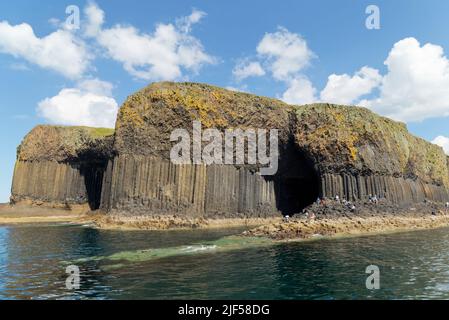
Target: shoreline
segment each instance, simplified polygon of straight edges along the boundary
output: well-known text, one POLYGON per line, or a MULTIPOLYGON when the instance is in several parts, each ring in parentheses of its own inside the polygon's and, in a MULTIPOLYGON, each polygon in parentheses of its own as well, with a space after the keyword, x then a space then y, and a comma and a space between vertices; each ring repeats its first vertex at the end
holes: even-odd
POLYGON ((120 230, 124 231, 143 230, 149 231, 172 230, 196 230, 221 229, 237 227, 244 227, 253 228, 273 223, 278 223, 282 222, 282 217, 256 218, 226 218, 216 219, 194 218, 189 218, 173 216, 160 216, 156 217, 152 216, 124 216, 100 214, 96 213, 86 217, 94 224, 96 228, 106 230, 120 230))
POLYGON ((9 225, 64 222, 71 223, 90 224, 95 228, 102 230, 118 230, 123 231, 144 230, 149 231, 162 230, 208 230, 238 227, 245 227, 249 230, 244 231, 240 236, 267 238, 277 242, 290 242, 320 239, 327 239, 362 236, 433 229, 445 227, 449 227, 449 213, 440 211, 437 215, 426 214, 415 212, 407 213, 360 215, 328 217, 319 218, 312 220, 301 217, 291 218, 289 222, 283 221, 281 217, 261 218, 235 218, 215 219, 193 218, 189 219, 177 217, 128 216, 108 215, 99 212, 83 213, 55 208, 16 207, 8 205, 0 205, 0 225, 9 225))
POLYGON ((377 217, 363 217, 359 216, 349 217, 342 217, 330 219, 320 219, 312 221, 308 220, 297 220, 286 223, 286 222, 268 224, 244 232, 243 235, 249 237, 265 237, 277 242, 289 242, 308 241, 318 239, 326 239, 343 238, 395 233, 437 229, 447 227, 449 227, 449 215, 446 214, 434 216, 424 215, 406 215, 403 214, 394 216, 392 215, 377 217))
POLYGON ((0 204, 0 226, 5 225, 12 225, 34 223, 70 222, 74 222, 72 223, 81 222, 86 217, 86 213, 58 208, 41 207, 23 206, 12 206, 8 204, 0 204))

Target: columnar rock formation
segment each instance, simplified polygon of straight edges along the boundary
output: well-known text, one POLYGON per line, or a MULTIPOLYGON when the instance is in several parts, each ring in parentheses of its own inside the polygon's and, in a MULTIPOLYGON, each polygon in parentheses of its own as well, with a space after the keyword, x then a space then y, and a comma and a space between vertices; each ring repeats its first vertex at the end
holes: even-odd
POLYGON ((108 160, 111 156, 113 137, 113 130, 107 129, 97 129, 82 127, 37 126, 27 135, 18 149, 17 160, 14 172, 11 201, 16 204, 20 203, 44 205, 59 207, 70 207, 76 205, 88 205, 92 210, 99 207, 103 174, 108 160))
MULTIPOLYGON (((200 120, 204 129, 215 128, 222 130, 229 128, 262 128, 267 129, 286 128, 290 125, 291 107, 276 100, 238 93, 205 85, 187 84, 157 83, 150 86, 130 97, 121 108, 117 121, 114 148, 115 158, 109 164, 103 190, 103 208, 108 211, 116 211, 127 214, 146 213, 150 212, 155 214, 174 213, 194 215, 224 216, 277 214, 273 181, 268 181, 246 169, 232 166, 173 165, 170 161, 169 155, 173 144, 170 140, 170 133, 177 128, 184 128, 192 132, 192 120, 200 120)), ((282 130, 280 141, 284 145, 289 138, 286 130, 282 130)))
POLYGON ((50 127, 38 127, 27 136, 19 151, 13 187, 13 201, 29 198, 44 201, 90 202, 107 212, 131 215, 148 214, 161 215, 172 214, 202 217, 261 216, 296 213, 319 197, 332 197, 336 195, 355 201, 366 200, 369 194, 383 198, 390 203, 405 206, 428 199, 439 202, 448 201, 449 174, 447 157, 441 148, 409 134, 404 124, 381 117, 364 108, 318 104, 302 106, 291 106, 276 100, 194 83, 164 83, 153 84, 129 97, 120 110, 112 143, 112 137, 91 139, 93 131, 82 133, 90 129, 65 129, 50 127), (201 121, 203 129, 215 128, 223 132, 227 129, 279 129, 279 171, 273 176, 261 176, 256 173, 261 165, 235 165, 173 164, 170 160, 170 151, 174 143, 169 140, 173 129, 186 129, 192 134, 193 120, 201 121), (105 170, 101 188, 101 202, 89 200, 91 194, 98 194, 103 170, 105 170), (73 145, 70 138, 84 136, 68 152, 62 146, 73 145), (59 137, 56 143, 47 143, 45 136, 59 137), (90 193, 87 180, 94 181, 94 193, 90 193), (93 170, 99 174, 85 174, 83 170, 93 170), (34 151, 45 147, 41 153, 34 151))
POLYGON ((297 124, 294 134, 296 143, 317 165, 321 180, 321 194, 328 197, 338 195, 343 196, 351 200, 366 199, 368 195, 376 195, 398 204, 408 204, 416 202, 421 202, 425 199, 441 202, 447 201, 449 182, 448 159, 441 148, 414 136, 409 133, 405 125, 386 118, 380 117, 366 109, 342 106, 323 105, 304 106, 296 108, 297 124))

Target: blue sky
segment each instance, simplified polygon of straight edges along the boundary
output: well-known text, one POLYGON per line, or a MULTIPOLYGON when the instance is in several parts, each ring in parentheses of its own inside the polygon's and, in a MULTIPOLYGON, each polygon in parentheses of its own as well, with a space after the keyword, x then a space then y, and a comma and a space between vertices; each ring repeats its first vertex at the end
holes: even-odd
POLYGON ((34 1, 17 0, 0 2, 0 202, 8 201, 17 146, 25 134, 39 123, 109 125, 117 108, 130 94, 151 82, 161 80, 184 80, 208 83, 281 99, 294 103, 321 101, 360 104, 392 118, 406 122, 411 132, 430 141, 440 136, 436 142, 449 148, 449 131, 449 92, 449 64, 446 56, 449 51, 449 2, 444 0, 422 1, 411 0, 381 1, 328 0, 310 1, 143 1, 137 0, 117 1, 34 1), (365 27, 366 7, 371 4, 378 6, 380 13, 380 30, 370 30, 365 27), (80 8, 80 29, 67 30, 65 8, 73 4, 80 8), (102 24, 94 18, 103 17, 102 24))

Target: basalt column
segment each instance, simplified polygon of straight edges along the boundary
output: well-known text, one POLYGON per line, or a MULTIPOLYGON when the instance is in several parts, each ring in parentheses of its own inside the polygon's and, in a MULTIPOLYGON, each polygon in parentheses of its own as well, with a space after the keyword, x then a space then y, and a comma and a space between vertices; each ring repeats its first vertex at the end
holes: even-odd
POLYGON ((80 127, 68 127, 38 126, 27 135, 18 149, 17 161, 15 167, 13 180, 11 202, 15 204, 21 204, 69 208, 74 205, 85 206, 86 210, 94 210, 100 207, 103 176, 108 160, 111 156, 112 147, 113 131, 108 129, 99 129, 80 127))
POLYGON ((296 108, 297 122, 295 129, 295 141, 308 155, 316 165, 320 176, 320 196, 329 198, 337 196, 355 201, 360 200, 365 201, 371 196, 375 196, 393 204, 408 205, 429 200, 442 203, 448 201, 449 174, 446 156, 442 148, 410 134, 404 124, 379 116, 368 110, 363 108, 322 104, 316 104, 296 108))
POLYGON ((200 121, 203 130, 210 128, 218 129, 222 134, 227 129, 262 129, 266 130, 279 129, 279 140, 281 145, 290 137, 291 107, 279 101, 231 91, 206 85, 189 83, 155 83, 129 97, 121 108, 118 116, 114 147, 115 157, 109 163, 103 184, 102 201, 101 207, 106 211, 121 214, 173 215, 201 217, 256 217, 272 215, 279 215, 276 199, 276 183, 273 177, 264 177, 258 174, 260 165, 196 165, 192 164, 176 165, 170 161, 170 153, 173 143, 170 139, 171 133, 177 129, 186 129, 191 138, 193 121, 200 121))

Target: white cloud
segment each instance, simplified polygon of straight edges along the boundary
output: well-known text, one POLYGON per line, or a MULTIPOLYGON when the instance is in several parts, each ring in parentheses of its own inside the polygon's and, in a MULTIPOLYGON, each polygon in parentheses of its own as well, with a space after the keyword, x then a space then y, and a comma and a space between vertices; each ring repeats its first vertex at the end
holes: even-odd
POLYGON ((258 44, 256 50, 258 55, 256 61, 250 61, 248 58, 237 64, 233 70, 233 75, 236 80, 240 81, 252 76, 264 76, 267 70, 275 80, 283 82, 288 88, 279 98, 288 103, 301 104, 310 103, 316 101, 316 90, 311 82, 301 73, 305 67, 309 66, 311 59, 316 56, 309 48, 306 41, 298 34, 291 32, 283 27, 278 27, 278 31, 271 33, 266 33, 258 44))
POLYGON ((184 17, 178 19, 176 25, 185 33, 190 33, 191 31, 192 25, 199 23, 202 18, 206 16, 206 13, 202 11, 197 10, 193 10, 190 16, 184 17))
POLYGON ((240 81, 249 77, 258 76, 264 76, 265 72, 259 62, 240 62, 233 70, 233 74, 235 78, 239 81, 240 81))
POLYGON ((118 109, 118 104, 111 96, 112 84, 97 79, 81 81, 76 88, 66 88, 60 91, 56 96, 45 99, 38 104, 38 114, 46 119, 51 123, 62 125, 78 125, 96 127, 106 127, 111 128, 115 126, 115 122, 118 109))
POLYGON ((97 79, 87 79, 82 81, 78 84, 78 88, 86 92, 94 93, 100 95, 108 96, 112 96, 112 92, 113 86, 111 83, 97 79))
POLYGON ((237 65, 232 72, 236 80, 242 80, 251 75, 262 75, 261 70, 269 70, 274 79, 286 83, 287 89, 280 97, 284 101, 297 104, 314 102, 318 100, 341 104, 358 104, 369 108, 378 113, 396 120, 407 122, 420 121, 430 118, 449 116, 449 60, 446 56, 442 47, 429 43, 421 45, 415 38, 406 38, 397 42, 390 51, 384 63, 388 71, 382 76, 378 70, 365 66, 352 75, 348 74, 333 74, 329 76, 325 87, 316 99, 317 90, 302 72, 315 55, 308 47, 307 43, 301 36, 281 27, 275 33, 266 33, 257 47, 258 58, 252 66, 250 63, 237 65), (372 98, 375 88, 379 92, 372 98), (371 97, 360 100, 371 93, 371 97), (260 68, 256 68, 258 63, 260 68))
POLYGON ((85 7, 84 12, 87 19, 83 24, 84 30, 84 35, 87 37, 94 37, 98 35, 101 30, 102 25, 104 24, 105 16, 104 12, 93 2, 89 2, 87 6, 85 7))
POLYGON ((296 78, 290 81, 289 87, 283 94, 281 98, 284 102, 292 104, 306 104, 316 102, 316 90, 308 79, 303 77, 299 77, 301 78, 296 78))
POLYGON ((431 142, 442 147, 447 155, 449 155, 449 138, 444 136, 438 136, 431 142))
POLYGON ((409 122, 414 121, 420 121, 429 118, 449 116, 449 61, 445 55, 442 47, 429 43, 421 46, 415 38, 406 38, 396 43, 390 52, 385 62, 388 69, 380 87, 380 94, 378 98, 369 101, 365 101, 361 103, 377 112, 397 120, 409 122))
POLYGON ((204 65, 214 63, 215 59, 206 53, 200 41, 190 34, 191 26, 199 21, 205 14, 200 11, 194 10, 190 16, 178 19, 176 24, 158 24, 153 34, 144 33, 132 26, 116 25, 111 28, 102 28, 104 20, 104 13, 96 4, 90 3, 86 10, 88 18, 85 34, 95 37, 100 46, 105 49, 109 57, 122 63, 125 70, 135 77, 146 80, 172 80, 181 79, 185 70, 196 72, 204 65))
POLYGON ((339 75, 333 74, 328 77, 328 81, 325 88, 321 92, 320 96, 322 101, 339 104, 353 104, 362 96, 371 93, 374 88, 378 87, 382 80, 382 76, 380 75, 378 70, 364 66, 351 77, 350 75, 346 74, 339 75))
POLYGON ((262 40, 260 42, 257 47, 257 53, 268 60, 273 77, 278 80, 289 80, 308 65, 315 54, 309 49, 306 41, 298 34, 290 32, 285 28, 279 27, 277 32, 273 33, 266 33, 262 40))
POLYGON ((36 37, 31 26, 25 23, 17 25, 11 25, 6 21, 0 21, 0 52, 12 55, 15 57, 22 58, 43 68, 53 70, 60 73, 69 78, 74 79, 80 78, 86 71, 89 66, 89 62, 91 58, 84 43, 75 37, 74 34, 66 30, 58 30, 42 38, 36 37))

